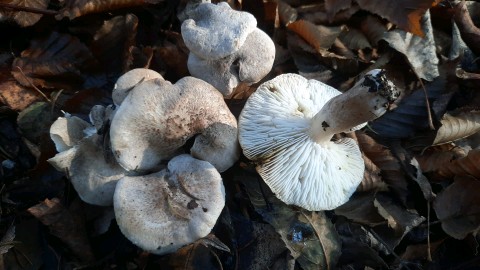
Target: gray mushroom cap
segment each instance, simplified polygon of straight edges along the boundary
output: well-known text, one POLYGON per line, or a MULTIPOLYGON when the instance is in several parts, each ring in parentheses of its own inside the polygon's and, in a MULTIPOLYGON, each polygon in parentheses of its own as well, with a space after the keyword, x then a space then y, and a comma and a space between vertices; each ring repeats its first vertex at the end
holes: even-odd
POLYGON ((235 52, 223 58, 215 60, 210 60, 199 57, 193 53, 189 53, 188 64, 188 68, 192 76, 199 78, 211 84, 215 87, 225 96, 230 95, 235 87, 241 82, 250 84, 258 82, 270 72, 275 58, 275 46, 273 42, 267 34, 257 28, 253 32, 249 34, 244 44, 235 52))
POLYGON ((62 152, 68 150, 81 140, 86 135, 84 131, 89 128, 91 128, 90 124, 79 117, 73 116, 67 114, 65 117, 60 117, 51 125, 50 130, 50 136, 55 145, 57 152, 62 152))
POLYGON ((191 152, 194 157, 208 161, 221 172, 229 168, 238 159, 240 152, 237 135, 237 125, 236 120, 226 105, 222 95, 211 85, 199 79, 192 77, 184 77, 175 84, 162 80, 152 80, 141 83, 128 95, 117 110, 111 124, 110 135, 112 150, 116 159, 121 166, 128 170, 143 172, 155 170, 162 161, 168 160, 178 153, 178 152, 188 139, 196 135, 191 152))
POLYGON ((142 68, 138 68, 129 71, 124 74, 117 79, 116 83, 112 92, 112 96, 113 102, 116 106, 119 106, 131 90, 138 84, 144 81, 155 79, 164 79, 158 72, 148 69, 142 68))
POLYGON ((223 58, 237 51, 243 44, 248 36, 256 27, 256 20, 254 16, 246 12, 236 11, 232 9, 227 3, 222 2, 216 5, 209 3, 202 3, 188 13, 189 18, 182 23, 181 31, 185 44, 191 52, 204 59, 208 59, 213 60, 223 58))
POLYGON ((221 177, 215 168, 207 162, 195 159, 188 155, 181 155, 172 159, 168 164, 168 168, 157 173, 144 176, 130 177, 124 177, 118 182, 114 197, 114 207, 117 223, 123 234, 136 245, 148 251, 158 255, 174 252, 179 248, 207 235, 215 224, 225 204, 225 193, 221 177))

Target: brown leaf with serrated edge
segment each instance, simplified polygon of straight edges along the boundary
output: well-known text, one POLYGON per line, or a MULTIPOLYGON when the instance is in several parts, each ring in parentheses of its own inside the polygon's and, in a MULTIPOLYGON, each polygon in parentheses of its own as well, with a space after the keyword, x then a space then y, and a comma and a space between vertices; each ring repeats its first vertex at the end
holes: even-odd
POLYGON ((13 110, 20 111, 26 108, 30 105, 38 101, 41 101, 43 98, 38 92, 30 88, 22 86, 15 81, 8 80, 0 84, 0 102, 1 102, 13 110))
POLYGON ((476 231, 480 228, 480 196, 478 196, 478 192, 480 189, 480 180, 474 178, 469 176, 457 176, 452 184, 439 193, 433 204, 433 206, 438 218, 442 223, 443 230, 449 235, 457 239, 463 239, 470 233, 476 231))
MULTIPOLYGON (((441 145, 430 147, 421 153, 416 155, 415 157, 419 164, 422 171, 425 172, 436 172, 443 167, 457 159, 462 158, 466 156, 465 150, 452 144, 444 144, 441 145)), ((436 180, 433 177, 432 180, 436 180)))
POLYGON ((122 74, 126 72, 128 67, 128 62, 131 57, 129 48, 135 45, 135 38, 137 33, 138 19, 134 14, 127 14, 123 16, 117 16, 103 23, 102 27, 95 33, 91 47, 92 52, 101 63, 103 66, 103 70, 111 74, 122 74))
POLYGON ((393 0, 389 1, 377 0, 356 0, 356 1, 362 9, 367 10, 389 20, 405 31, 412 33, 419 36, 424 36, 420 23, 421 18, 429 8, 435 5, 437 0, 393 0))
POLYGON ((457 24, 461 34, 462 38, 468 46, 476 55, 480 55, 480 29, 474 24, 470 15, 465 1, 460 1, 455 7, 454 19, 457 24))
POLYGON ((360 132, 355 132, 359 145, 359 146, 362 151, 381 171, 382 179, 388 184, 390 189, 405 203, 407 191, 407 180, 406 175, 402 169, 401 165, 397 159, 393 155, 391 151, 385 146, 378 143, 372 138, 364 133, 360 132))
POLYGON ((455 141, 469 136, 480 131, 480 111, 474 111, 472 112, 462 112, 458 114, 453 115, 449 114, 444 115, 441 121, 442 126, 438 130, 436 136, 434 140, 433 145, 446 143, 455 141))
MULTIPOLYGON (((8 17, 13 19, 16 23, 22 27, 27 27, 33 25, 39 21, 43 15, 38 13, 34 13, 23 11, 11 11, 7 12, 3 12, 4 15, 8 17)), ((6 2, 13 6, 25 7, 26 8, 44 9, 48 8, 49 0, 12 0, 6 2)))
POLYGON ((90 262, 94 260, 94 256, 87 238, 85 229, 83 224, 79 224, 72 214, 64 207, 58 198, 50 199, 46 199, 42 202, 26 210, 41 221, 45 225, 49 227, 51 233, 63 241, 78 258, 83 262, 90 262))
POLYGON ((68 34, 61 34, 53 31, 47 38, 32 41, 29 48, 23 51, 19 57, 15 58, 12 65, 12 74, 19 83, 30 88, 32 83, 38 87, 72 89, 84 82, 87 71, 94 68, 98 65, 90 51, 79 39, 68 34))
POLYGON ((333 21, 334 16, 340 11, 343 10, 350 8, 352 4, 352 0, 325 0, 325 8, 327 12, 328 18, 329 16, 329 21, 333 21))
POLYGON ((448 178, 455 176, 471 176, 475 177, 480 178, 480 149, 474 149, 470 151, 466 156, 452 161, 452 162, 446 164, 438 169, 438 173, 442 176, 448 178))
POLYGON ((69 0, 63 9, 58 13, 60 14, 55 17, 60 20, 65 17, 72 19, 88 14, 95 13, 107 12, 118 9, 139 6, 151 3, 153 4, 158 3, 164 0, 92 0, 69 0))

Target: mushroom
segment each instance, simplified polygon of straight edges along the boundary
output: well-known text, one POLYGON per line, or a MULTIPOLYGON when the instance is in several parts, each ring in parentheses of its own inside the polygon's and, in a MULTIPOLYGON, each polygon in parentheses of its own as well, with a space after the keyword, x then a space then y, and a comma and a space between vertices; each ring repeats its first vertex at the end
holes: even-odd
POLYGON ((189 19, 185 20, 182 24, 181 31, 185 44, 190 51, 199 57, 212 60, 223 58, 237 51, 243 44, 249 35, 256 27, 256 20, 254 16, 246 12, 234 11, 226 2, 222 2, 216 5, 209 3, 200 3, 197 7, 190 10, 187 15, 189 19))
POLYGON ((173 252, 183 246, 193 242, 200 238, 205 237, 211 231, 225 204, 225 192, 221 176, 211 164, 205 161, 198 160, 185 154, 173 158, 168 164, 168 168, 159 172, 144 176, 130 177, 124 177, 118 182, 114 196, 114 209, 117 222, 120 229, 125 236, 136 245, 147 251, 160 255, 173 252))
POLYGON ((245 156, 258 164, 257 171, 279 199, 288 204, 292 204, 313 211, 334 209, 347 201, 363 178, 364 164, 359 148, 355 141, 349 138, 344 138, 337 141, 331 141, 334 134, 359 129, 361 124, 379 117, 386 112, 389 104, 398 97, 399 93, 391 81, 387 80, 384 73, 379 70, 372 70, 348 91, 342 94, 337 90, 318 81, 308 80, 297 74, 284 74, 262 84, 249 98, 239 117, 239 141, 245 156))
POLYGON ((235 87, 241 82, 251 84, 259 81, 271 70, 275 57, 275 46, 273 42, 267 34, 257 28, 248 36, 244 44, 235 52, 221 59, 213 60, 203 59, 192 53, 189 54, 188 63, 188 68, 192 76, 196 77, 208 82, 218 89, 224 96, 230 95, 235 87))
POLYGON ((141 82, 129 94, 117 109, 110 127, 110 137, 113 154, 120 165, 127 170, 136 171, 143 173, 156 170, 162 161, 168 160, 177 154, 187 140, 197 135, 190 153, 195 157, 209 162, 222 172, 229 168, 238 159, 240 152, 237 135, 237 122, 225 103, 222 95, 211 85, 199 79, 192 77, 186 77, 173 84, 162 79, 157 79, 141 82))
POLYGON ((209 3, 192 4, 185 13, 189 18, 182 23, 182 36, 190 52, 188 62, 188 69, 192 75, 213 85, 225 96, 229 96, 240 82, 250 84, 258 82, 271 70, 275 56, 275 45, 268 35, 256 27, 256 20, 250 13, 232 10, 227 3, 223 2, 217 5, 209 3))
POLYGON ((66 115, 68 116, 58 118, 52 125, 50 131, 52 140, 58 145, 57 149, 59 153, 47 161, 58 170, 67 173, 72 184, 82 200, 88 203, 103 206, 108 206, 113 204, 113 194, 116 183, 120 178, 126 175, 126 171, 115 162, 110 162, 106 160, 103 151, 103 137, 94 133, 85 136, 85 131, 94 130, 93 126, 87 122, 77 117, 66 115))
POLYGON ((133 69, 127 72, 118 78, 112 92, 112 97, 113 103, 118 107, 131 90, 138 84, 144 81, 155 79, 164 79, 161 75, 155 71, 149 69, 141 68, 136 68, 138 69, 133 69))

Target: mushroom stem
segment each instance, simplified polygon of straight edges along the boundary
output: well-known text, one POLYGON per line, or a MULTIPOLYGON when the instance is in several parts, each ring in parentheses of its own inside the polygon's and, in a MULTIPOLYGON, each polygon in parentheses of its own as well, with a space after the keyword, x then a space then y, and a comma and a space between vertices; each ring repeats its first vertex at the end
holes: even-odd
POLYGON ((378 69, 367 73, 363 79, 358 82, 348 91, 329 100, 322 108, 312 119, 309 135, 314 142, 321 144, 330 141, 334 134, 342 132, 347 132, 359 125, 377 118, 383 115, 387 110, 390 104, 399 96, 399 92, 393 83, 386 78, 385 73, 378 69))

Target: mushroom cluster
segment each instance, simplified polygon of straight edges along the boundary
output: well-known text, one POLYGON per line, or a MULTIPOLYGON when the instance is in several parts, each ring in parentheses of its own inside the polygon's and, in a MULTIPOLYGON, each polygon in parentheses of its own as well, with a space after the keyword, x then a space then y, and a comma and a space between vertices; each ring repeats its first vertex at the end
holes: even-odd
POLYGON ((353 86, 350 90, 343 94, 334 88, 315 80, 308 80, 298 74, 284 74, 262 84, 249 98, 239 118, 239 141, 246 157, 257 163, 257 171, 279 199, 288 204, 293 204, 312 211, 329 210, 339 206, 348 200, 362 180, 364 171, 364 162, 357 144, 353 139, 345 138, 335 141, 331 141, 334 134, 356 130, 364 126, 366 122, 376 119, 386 112, 389 104, 399 96, 399 92, 380 70, 373 70, 353 86))
POLYGON ((250 13, 233 10, 225 1, 217 4, 207 3, 200 3, 189 8, 184 12, 187 19, 182 22, 181 31, 185 44, 190 51, 188 62, 188 68, 192 76, 199 78, 213 85, 225 96, 230 95, 235 87, 241 83, 251 84, 260 81, 271 70, 275 56, 275 45, 268 35, 256 27, 257 21, 250 13))
POLYGON ((56 120, 51 126, 50 133, 59 153, 48 161, 57 169, 66 172, 81 199, 90 204, 109 206, 113 205, 116 221, 124 235, 139 247, 156 254, 169 253, 208 234, 213 227, 225 204, 225 193, 220 173, 232 166, 240 154, 236 119, 229 110, 220 92, 208 83, 193 77, 186 77, 173 84, 154 71, 145 69, 134 69, 119 77, 112 95, 114 106, 94 106, 90 113, 90 123, 74 116, 67 115, 56 120), (183 149, 189 139, 194 140, 191 149, 183 149))

